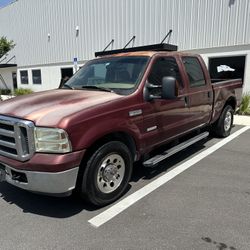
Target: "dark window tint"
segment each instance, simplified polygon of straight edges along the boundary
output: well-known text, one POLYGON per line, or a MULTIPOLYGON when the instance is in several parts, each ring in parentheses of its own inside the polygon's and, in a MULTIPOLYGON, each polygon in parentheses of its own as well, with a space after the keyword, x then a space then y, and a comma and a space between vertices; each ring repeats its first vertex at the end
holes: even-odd
MULTIPOLYGON (((175 58, 171 57, 164 57, 166 58, 161 58, 157 59, 153 66, 150 74, 148 78, 149 83, 151 83, 155 85, 162 85, 162 81, 163 77, 171 76, 175 78, 181 88, 183 85, 179 71, 178 65, 177 64, 175 58)), ((158 90, 158 88, 152 91, 154 92, 153 94, 157 95, 161 95, 161 89, 159 88, 158 90)))
POLYGON ((32 70, 32 74, 33 84, 41 84, 42 83, 41 78, 41 70, 32 70))
POLYGON ((183 86, 179 71, 178 65, 177 64, 175 58, 169 57, 165 57, 167 58, 159 58, 154 64, 148 79, 149 82, 153 84, 160 85, 162 84, 162 78, 168 76, 170 76, 175 77, 178 82, 180 86, 183 86))
POLYGON ((200 64, 197 58, 193 57, 184 57, 183 60, 184 65, 189 79, 190 87, 196 87, 203 86, 206 84, 204 75, 200 64))
POLYGON ((21 84, 28 84, 28 71, 27 70, 24 70, 20 71, 21 84))

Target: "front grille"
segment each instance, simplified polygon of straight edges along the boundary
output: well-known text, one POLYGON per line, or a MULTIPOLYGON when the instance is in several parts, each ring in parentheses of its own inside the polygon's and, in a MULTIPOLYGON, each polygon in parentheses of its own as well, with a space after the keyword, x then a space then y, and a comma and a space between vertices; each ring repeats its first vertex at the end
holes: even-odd
POLYGON ((0 115, 0 154, 7 157, 18 160, 23 161, 30 159, 34 152, 34 142, 33 138, 34 128, 34 124, 29 121, 0 115))

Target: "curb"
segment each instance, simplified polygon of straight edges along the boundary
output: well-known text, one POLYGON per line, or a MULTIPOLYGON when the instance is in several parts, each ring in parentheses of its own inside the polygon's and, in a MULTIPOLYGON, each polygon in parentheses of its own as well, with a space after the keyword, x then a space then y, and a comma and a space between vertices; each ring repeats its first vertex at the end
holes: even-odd
POLYGON ((236 115, 234 115, 234 123, 235 125, 239 125, 250 126, 250 116, 236 115))

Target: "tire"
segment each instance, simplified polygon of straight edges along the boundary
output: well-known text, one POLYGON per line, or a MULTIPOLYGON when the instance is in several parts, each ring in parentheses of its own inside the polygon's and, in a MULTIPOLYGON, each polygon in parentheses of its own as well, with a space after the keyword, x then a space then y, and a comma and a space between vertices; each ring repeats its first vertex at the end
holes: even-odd
POLYGON ((233 108, 229 105, 227 105, 223 110, 218 120, 213 127, 213 132, 219 137, 224 138, 230 135, 231 129, 232 129, 233 121, 233 116, 234 112, 233 108))
POLYGON ((92 155, 87 162, 87 164, 83 174, 81 186, 81 196, 87 201, 92 204, 96 206, 104 206, 111 203, 119 198, 125 191, 131 178, 133 162, 131 153, 126 145, 118 141, 112 141, 103 145, 94 153, 92 155))

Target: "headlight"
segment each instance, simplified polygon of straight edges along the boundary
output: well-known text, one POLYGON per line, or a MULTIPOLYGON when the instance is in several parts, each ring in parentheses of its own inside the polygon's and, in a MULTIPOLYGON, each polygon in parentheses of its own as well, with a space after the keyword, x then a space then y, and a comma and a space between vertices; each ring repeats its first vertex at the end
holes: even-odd
POLYGON ((50 128, 36 127, 34 132, 35 148, 36 152, 58 153, 64 153, 71 152, 72 150, 70 141, 69 141, 67 133, 62 129, 52 128, 50 128))

